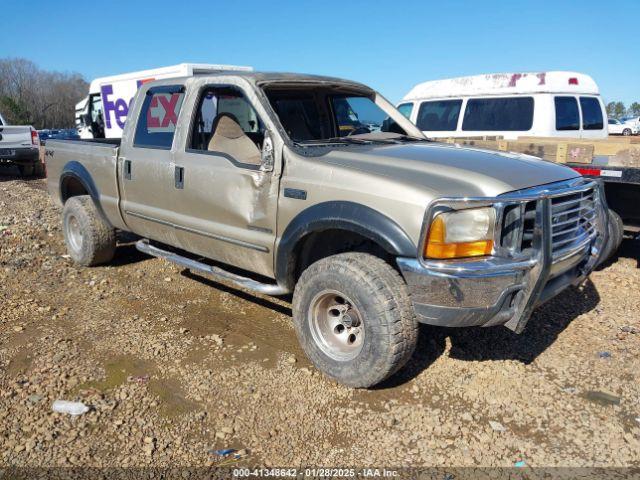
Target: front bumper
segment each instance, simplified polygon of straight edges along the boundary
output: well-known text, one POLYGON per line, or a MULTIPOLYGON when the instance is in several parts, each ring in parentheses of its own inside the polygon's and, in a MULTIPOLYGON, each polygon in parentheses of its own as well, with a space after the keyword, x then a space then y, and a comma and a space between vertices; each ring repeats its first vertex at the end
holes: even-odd
MULTIPOLYGON (((423 323, 452 327, 504 325, 519 333, 523 330, 534 308, 557 294, 570 285, 576 285, 582 282, 598 263, 606 240, 607 209, 601 183, 585 181, 579 188, 594 184, 598 193, 595 208, 595 233, 563 250, 562 255, 555 255, 552 248, 552 197, 559 196, 558 191, 517 198, 499 197, 490 201, 510 202, 537 201, 536 224, 531 252, 526 255, 494 256, 477 259, 463 259, 452 261, 428 261, 415 258, 398 258, 397 263, 408 285, 417 317, 423 323)), ((564 196, 572 190, 562 190, 564 196)), ((484 205, 490 202, 485 198, 484 205)))
POLYGON ((36 147, 28 147, 8 148, 0 147, 0 163, 8 163, 22 165, 31 165, 39 162, 39 149, 36 147))

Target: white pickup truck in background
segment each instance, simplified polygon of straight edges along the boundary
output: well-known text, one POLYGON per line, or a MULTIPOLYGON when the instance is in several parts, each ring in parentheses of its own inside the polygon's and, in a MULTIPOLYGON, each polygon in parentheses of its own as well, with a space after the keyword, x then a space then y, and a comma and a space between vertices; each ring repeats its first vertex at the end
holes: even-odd
POLYGON ((8 125, 0 114, 0 164, 12 164, 17 166, 22 176, 44 175, 44 165, 40 162, 39 155, 39 149, 40 143, 37 131, 32 126, 16 126, 8 125))

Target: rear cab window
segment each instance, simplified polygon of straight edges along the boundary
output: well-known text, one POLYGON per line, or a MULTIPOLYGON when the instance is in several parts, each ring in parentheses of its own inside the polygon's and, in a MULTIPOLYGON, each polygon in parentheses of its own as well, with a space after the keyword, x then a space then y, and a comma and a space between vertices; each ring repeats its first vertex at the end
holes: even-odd
POLYGON ((179 114, 185 95, 184 85, 171 85, 154 87, 150 88, 146 93, 139 115, 134 138, 134 147, 163 149, 167 150, 171 149, 179 114))
POLYGON ((599 100, 594 97, 580 97, 580 105, 582 112, 582 126, 584 130, 600 130, 604 128, 604 123, 601 105, 599 100))
POLYGON ((533 97, 506 97, 504 98, 473 98, 468 100, 464 115, 462 127, 462 131, 526 131, 530 130, 533 124, 534 102, 533 97))
POLYGON ((451 100, 429 101, 421 103, 418 113, 416 123, 419 129, 423 131, 455 131, 457 128, 458 120, 462 103, 462 99, 455 99, 451 100))
POLYGON ((554 99, 556 120, 555 124, 555 128, 557 131, 578 130, 580 129, 580 116, 577 101, 575 97, 567 96, 556 96, 554 99))

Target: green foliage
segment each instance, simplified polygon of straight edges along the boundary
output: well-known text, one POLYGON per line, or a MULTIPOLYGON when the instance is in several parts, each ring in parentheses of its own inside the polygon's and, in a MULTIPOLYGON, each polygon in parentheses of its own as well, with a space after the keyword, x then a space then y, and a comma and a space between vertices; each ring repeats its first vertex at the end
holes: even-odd
POLYGON ((18 125, 31 125, 37 129, 46 128, 66 128, 74 126, 75 105, 78 101, 87 95, 88 83, 78 74, 42 70, 34 63, 28 60, 20 58, 0 58, 0 112, 8 123, 18 125))
POLYGON ((0 97, 0 110, 6 121, 10 124, 31 124, 30 119, 26 108, 11 97, 4 95, 0 97))

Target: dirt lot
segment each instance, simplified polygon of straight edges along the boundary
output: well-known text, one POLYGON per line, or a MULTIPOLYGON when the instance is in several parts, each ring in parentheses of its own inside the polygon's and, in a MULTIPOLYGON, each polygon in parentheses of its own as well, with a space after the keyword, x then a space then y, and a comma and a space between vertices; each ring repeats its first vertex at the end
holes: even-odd
POLYGON ((600 271, 581 289, 572 288, 537 311, 522 336, 501 327, 486 329, 422 328, 418 350, 409 367, 375 390, 350 390, 324 378, 308 363, 297 346, 287 301, 248 294, 191 274, 162 261, 141 256, 131 245, 120 246, 114 265, 91 269, 75 267, 66 257, 59 224, 59 210, 50 203, 43 180, 26 181, 2 175, 0 191, 0 465, 29 466, 89 465, 94 466, 143 466, 210 465, 218 461, 212 450, 229 447, 243 450, 239 465, 304 466, 512 466, 520 460, 531 466, 640 466, 640 279, 638 243, 626 240, 618 260, 600 271), (93 408, 77 418, 51 412, 55 399, 81 400, 93 408))

